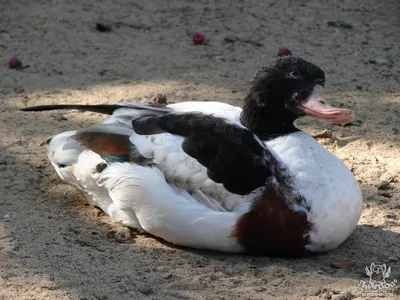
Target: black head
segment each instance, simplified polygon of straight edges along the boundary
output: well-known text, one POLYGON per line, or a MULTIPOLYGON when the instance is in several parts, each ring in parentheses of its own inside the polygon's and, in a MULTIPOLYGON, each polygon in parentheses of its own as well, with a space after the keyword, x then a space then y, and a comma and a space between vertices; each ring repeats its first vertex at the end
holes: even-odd
POLYGON ((339 123, 339 115, 343 117, 343 110, 333 108, 326 103, 322 96, 323 87, 325 83, 325 75, 322 69, 316 65, 301 58, 293 56, 283 56, 277 58, 267 66, 259 69, 251 81, 250 89, 245 101, 241 120, 244 125, 261 135, 266 131, 272 131, 271 128, 278 127, 272 130, 289 131, 294 129, 293 121, 298 118, 307 114, 317 118, 328 119, 333 122, 339 123))
POLYGON ((270 114, 277 116, 283 120, 292 122, 299 117, 306 114, 298 109, 298 105, 312 94, 316 85, 324 86, 325 82, 325 77, 324 73, 318 66, 298 57, 290 56, 284 56, 276 59, 267 66, 258 70, 251 82, 249 94, 246 101, 256 102, 256 105, 263 109, 267 108, 270 114))

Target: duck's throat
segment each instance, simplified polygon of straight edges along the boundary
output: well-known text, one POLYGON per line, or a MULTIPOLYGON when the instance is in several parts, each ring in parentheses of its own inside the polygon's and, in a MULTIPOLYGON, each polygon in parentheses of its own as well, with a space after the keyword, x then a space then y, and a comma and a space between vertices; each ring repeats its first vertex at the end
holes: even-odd
POLYGON ((274 112, 267 109, 257 109, 252 107, 247 104, 244 107, 240 119, 241 123, 262 139, 264 141, 270 140, 274 138, 298 131, 300 131, 293 124, 293 120, 287 120, 280 116, 277 116, 274 112))

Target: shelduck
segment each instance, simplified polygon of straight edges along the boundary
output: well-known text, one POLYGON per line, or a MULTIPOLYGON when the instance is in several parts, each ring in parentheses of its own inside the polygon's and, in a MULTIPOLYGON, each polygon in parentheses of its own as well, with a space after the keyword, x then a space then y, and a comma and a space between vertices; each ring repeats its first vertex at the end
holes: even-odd
POLYGON ((318 66, 299 57, 282 56, 256 72, 242 108, 219 102, 193 101, 161 105, 141 105, 130 103, 95 105, 51 105, 22 108, 23 111, 39 111, 59 109, 75 109, 110 115, 100 123, 88 128, 61 133, 50 138, 45 142, 49 159, 61 179, 82 191, 90 203, 99 207, 114 219, 126 225, 151 234, 177 245, 228 252, 286 256, 298 256, 329 251, 339 246, 355 229, 361 214, 362 197, 358 183, 350 170, 337 158, 306 133, 295 127, 293 123, 297 118, 307 115, 338 124, 350 123, 354 118, 354 113, 348 109, 332 107, 323 97, 324 73, 318 66))

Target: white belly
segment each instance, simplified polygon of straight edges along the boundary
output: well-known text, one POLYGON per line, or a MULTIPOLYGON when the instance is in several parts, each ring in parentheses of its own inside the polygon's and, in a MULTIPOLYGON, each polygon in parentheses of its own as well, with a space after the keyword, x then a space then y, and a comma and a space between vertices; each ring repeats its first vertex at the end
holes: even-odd
POLYGON ((300 131, 283 137, 278 138, 266 143, 269 148, 273 151, 275 156, 293 176, 294 188, 302 194, 306 200, 307 206, 311 208, 308 214, 308 221, 313 224, 310 236, 310 244, 306 247, 312 251, 327 251, 335 248, 345 240, 355 228, 361 215, 362 197, 358 183, 349 169, 335 156, 326 150, 314 139, 305 133, 300 131))

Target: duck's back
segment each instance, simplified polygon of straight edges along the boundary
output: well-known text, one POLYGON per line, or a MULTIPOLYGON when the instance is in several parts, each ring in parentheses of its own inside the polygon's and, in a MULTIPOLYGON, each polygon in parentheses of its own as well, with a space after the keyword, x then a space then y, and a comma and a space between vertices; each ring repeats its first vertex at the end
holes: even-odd
POLYGON ((221 102, 209 101, 189 101, 185 102, 170 104, 166 106, 177 112, 201 112, 207 115, 211 114, 218 117, 222 117, 233 122, 239 123, 240 115, 242 111, 242 108, 238 107, 225 103, 221 102))

